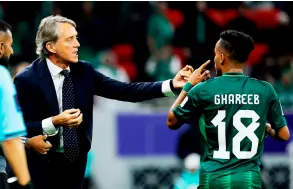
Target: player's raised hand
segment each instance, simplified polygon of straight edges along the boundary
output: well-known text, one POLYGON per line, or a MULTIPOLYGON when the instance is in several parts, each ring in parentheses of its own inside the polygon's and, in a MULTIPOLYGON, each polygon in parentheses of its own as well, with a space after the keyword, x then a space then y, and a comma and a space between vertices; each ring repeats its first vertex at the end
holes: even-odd
POLYGON ((206 67, 210 62, 210 60, 208 60, 208 61, 201 65, 198 69, 193 72, 188 82, 189 82, 193 85, 195 85, 209 78, 210 78, 210 71, 205 69, 206 67))
POLYGON ((187 65, 177 73, 173 80, 173 84, 175 89, 179 89, 183 87, 188 80, 189 80, 191 76, 194 71, 194 68, 193 70, 192 66, 187 65))

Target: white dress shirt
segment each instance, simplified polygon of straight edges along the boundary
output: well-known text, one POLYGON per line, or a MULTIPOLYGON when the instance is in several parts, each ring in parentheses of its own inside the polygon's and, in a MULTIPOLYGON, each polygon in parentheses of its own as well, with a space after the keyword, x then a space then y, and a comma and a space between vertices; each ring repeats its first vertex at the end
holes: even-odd
MULTIPOLYGON (((46 59, 47 64, 53 81, 56 93, 58 103, 59 107, 59 113, 63 112, 62 107, 62 90, 64 79, 65 77, 60 73, 63 69, 57 66, 48 59, 46 59)), ((55 128, 52 122, 52 117, 50 117, 43 120, 42 121, 43 134, 49 136, 47 137, 53 136, 59 133, 60 138, 60 142, 58 148, 57 146, 57 151, 60 152, 64 152, 63 139, 63 127, 55 128)), ((170 84, 170 80, 167 80, 163 82, 162 87, 162 91, 165 96, 174 96, 173 92, 171 91, 170 84)), ((68 66, 67 70, 70 71, 70 69, 68 66)))
MULTIPOLYGON (((63 69, 57 66, 48 59, 46 59, 46 60, 48 67, 50 73, 54 84, 56 94, 59 107, 59 111, 60 113, 63 112, 62 105, 62 90, 63 84, 65 77, 60 73, 63 69)), ((57 151, 60 152, 64 152, 63 143, 63 129, 64 128, 60 127, 56 129, 53 124, 52 121, 52 117, 45 119, 42 122, 43 134, 48 136, 53 136, 59 133, 60 139, 59 146, 57 147, 57 151)), ((70 71, 70 68, 69 67, 65 68, 69 71, 70 71)))

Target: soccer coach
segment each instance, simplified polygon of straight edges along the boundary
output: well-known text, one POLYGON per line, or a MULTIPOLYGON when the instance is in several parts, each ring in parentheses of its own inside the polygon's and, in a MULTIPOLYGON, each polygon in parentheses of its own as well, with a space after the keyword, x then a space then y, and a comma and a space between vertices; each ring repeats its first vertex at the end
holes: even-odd
POLYGON ((71 20, 61 16, 50 16, 43 19, 38 28, 36 39, 37 53, 40 57, 16 76, 14 81, 16 86, 28 133, 28 137, 32 137, 40 135, 48 135, 47 140, 53 145, 46 155, 41 155, 33 150, 27 149, 28 164, 35 189, 81 189, 83 181, 88 152, 91 147, 93 114, 93 96, 97 95, 108 98, 122 101, 137 102, 167 96, 172 94, 172 90, 181 89, 188 79, 193 70, 189 65, 178 72, 174 79, 160 82, 126 83, 115 80, 105 76, 99 72, 94 70, 90 64, 84 61, 79 61, 78 56, 78 48, 80 45, 77 38, 76 24, 71 20))

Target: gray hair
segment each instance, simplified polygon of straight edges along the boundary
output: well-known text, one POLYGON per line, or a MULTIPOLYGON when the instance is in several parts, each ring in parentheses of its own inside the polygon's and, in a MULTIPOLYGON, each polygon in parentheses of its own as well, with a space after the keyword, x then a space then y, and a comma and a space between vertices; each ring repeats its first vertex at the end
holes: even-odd
POLYGON ((55 16, 50 16, 43 18, 38 28, 38 29, 35 41, 36 45, 36 54, 43 58, 47 57, 49 53, 45 46, 47 42, 55 42, 58 40, 59 36, 60 35, 57 27, 57 23, 68 23, 75 27, 76 27, 76 25, 74 21, 65 17, 64 17, 57 15, 55 16))

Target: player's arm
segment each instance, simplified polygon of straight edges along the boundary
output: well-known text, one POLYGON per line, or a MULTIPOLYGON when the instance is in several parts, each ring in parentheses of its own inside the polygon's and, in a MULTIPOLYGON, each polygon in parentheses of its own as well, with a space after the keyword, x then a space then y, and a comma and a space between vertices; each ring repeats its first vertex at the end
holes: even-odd
POLYGON ((289 140, 290 136, 290 134, 289 130, 287 126, 285 126, 277 130, 276 130, 271 127, 271 124, 267 123, 266 126, 266 131, 268 134, 269 135, 277 140, 285 140, 285 141, 289 140))
POLYGON ((269 103, 269 108, 267 120, 268 120, 270 124, 267 124, 266 127, 266 131, 269 135, 278 140, 285 140, 285 141, 289 140, 290 136, 290 134, 287 124, 281 105, 279 98, 276 92, 273 88, 274 87, 270 86, 271 94, 270 92, 272 98, 271 99, 269 103))
POLYGON ((26 135, 26 131, 23 120, 21 111, 19 110, 17 105, 15 96, 16 94, 15 89, 13 85, 12 80, 8 72, 4 67, 0 67, 0 129, 2 133, 4 141, 2 141, 2 146, 5 156, 7 159, 18 180, 19 184, 23 185, 27 185, 30 181, 30 177, 28 169, 24 146, 20 138, 20 136, 26 135))
POLYGON ((195 113, 197 108, 199 108, 200 105, 198 96, 200 88, 198 84, 204 80, 208 77, 210 77, 209 72, 210 71, 204 71, 204 68, 208 65, 210 61, 208 61, 202 65, 196 70, 193 73, 190 79, 187 84, 183 87, 183 89, 174 103, 171 107, 168 114, 167 124, 170 129, 175 130, 180 128, 184 123, 188 123, 192 118, 194 113, 195 113), (191 88, 196 85, 198 86, 195 87, 190 91, 191 88))
MULTIPOLYGON (((175 114, 177 114, 173 112, 174 109, 175 111, 178 106, 183 103, 184 99, 188 100, 186 89, 186 86, 184 91, 183 89, 174 103, 171 107, 169 111, 168 116, 167 124, 170 129, 175 130, 180 128, 184 123, 184 122, 179 120, 177 117, 179 117, 178 114, 176 118, 175 114)), ((176 110, 179 111, 181 110, 176 110)), ((188 91, 188 88, 187 89, 188 91)))

